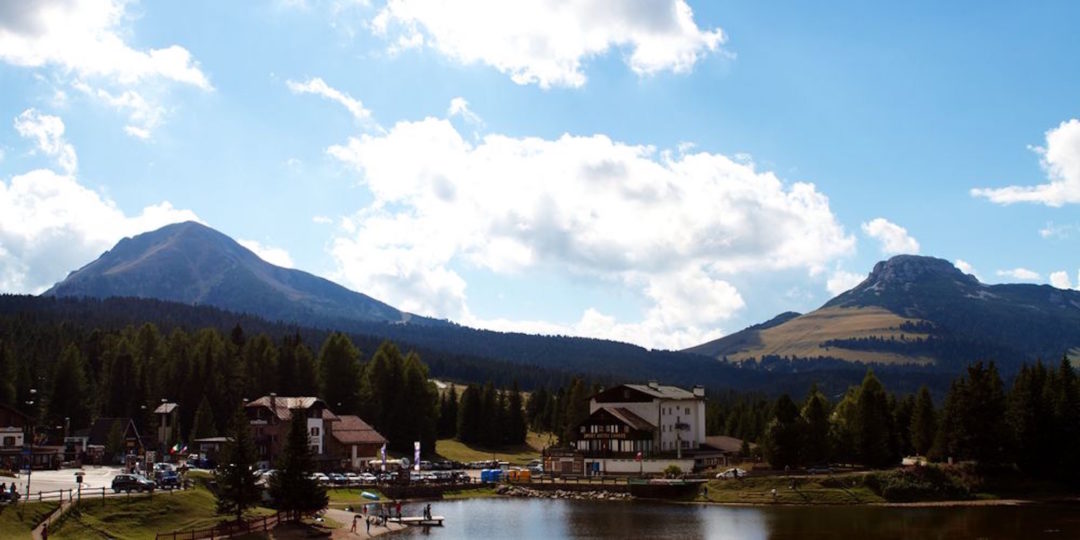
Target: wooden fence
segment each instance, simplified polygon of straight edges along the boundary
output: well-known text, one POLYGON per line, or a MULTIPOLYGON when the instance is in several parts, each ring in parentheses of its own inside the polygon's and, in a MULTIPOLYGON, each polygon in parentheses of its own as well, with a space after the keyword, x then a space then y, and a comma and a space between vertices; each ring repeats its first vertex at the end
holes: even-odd
POLYGON ((157 533, 154 540, 188 540, 226 538, 234 535, 255 532, 268 531, 280 524, 298 520, 301 515, 297 512, 278 512, 273 515, 253 518, 238 522, 233 521, 210 528, 185 530, 166 533, 157 533))

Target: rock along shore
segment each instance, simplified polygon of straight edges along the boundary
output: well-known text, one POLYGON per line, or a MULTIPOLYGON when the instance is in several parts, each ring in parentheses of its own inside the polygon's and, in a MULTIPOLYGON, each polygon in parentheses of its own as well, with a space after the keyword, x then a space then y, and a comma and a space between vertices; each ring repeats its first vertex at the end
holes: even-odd
POLYGON ((553 490, 539 490, 517 485, 501 485, 494 492, 499 495, 513 497, 543 498, 577 500, 600 500, 604 501, 631 500, 632 496, 628 493, 615 492, 603 490, 573 491, 557 489, 553 490))

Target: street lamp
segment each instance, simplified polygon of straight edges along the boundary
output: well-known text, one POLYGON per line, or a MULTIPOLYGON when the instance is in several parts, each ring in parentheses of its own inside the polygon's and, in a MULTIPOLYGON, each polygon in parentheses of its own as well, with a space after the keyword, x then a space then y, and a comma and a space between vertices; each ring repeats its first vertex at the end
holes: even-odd
MULTIPOLYGON (((33 447, 36 437, 36 413, 29 418, 31 423, 30 430, 30 442, 26 447, 25 451, 28 457, 27 470, 26 496, 26 500, 29 500, 30 496, 31 479, 33 464, 33 447)), ((36 404, 34 398, 37 392, 36 388, 30 388, 30 399, 25 402, 28 407, 32 407, 36 404)))

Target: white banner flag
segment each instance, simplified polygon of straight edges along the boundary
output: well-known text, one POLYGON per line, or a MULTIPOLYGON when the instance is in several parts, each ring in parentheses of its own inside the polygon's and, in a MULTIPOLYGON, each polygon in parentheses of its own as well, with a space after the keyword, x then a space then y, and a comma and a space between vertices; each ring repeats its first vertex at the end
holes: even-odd
POLYGON ((381 469, 384 473, 386 470, 386 443, 384 443, 381 448, 381 456, 382 460, 381 469))
POLYGON ((414 441, 414 471, 420 471, 420 466, 421 444, 419 441, 414 441))

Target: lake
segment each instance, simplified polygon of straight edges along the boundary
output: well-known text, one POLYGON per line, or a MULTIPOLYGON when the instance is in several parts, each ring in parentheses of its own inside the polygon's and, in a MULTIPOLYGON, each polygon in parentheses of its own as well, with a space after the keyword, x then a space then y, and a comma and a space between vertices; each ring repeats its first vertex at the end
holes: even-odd
MULTIPOLYGON (((603 502, 542 499, 508 499, 495 498, 432 502, 434 515, 446 516, 445 528, 411 529, 401 535, 440 538, 492 538, 512 540, 598 539, 603 538, 802 539, 851 539, 1062 538, 1080 538, 1080 505, 1004 506, 913 508, 857 506, 845 507, 729 507, 662 504, 645 502, 603 502)), ((423 505, 411 504, 404 507, 403 514, 421 515, 423 505)))

